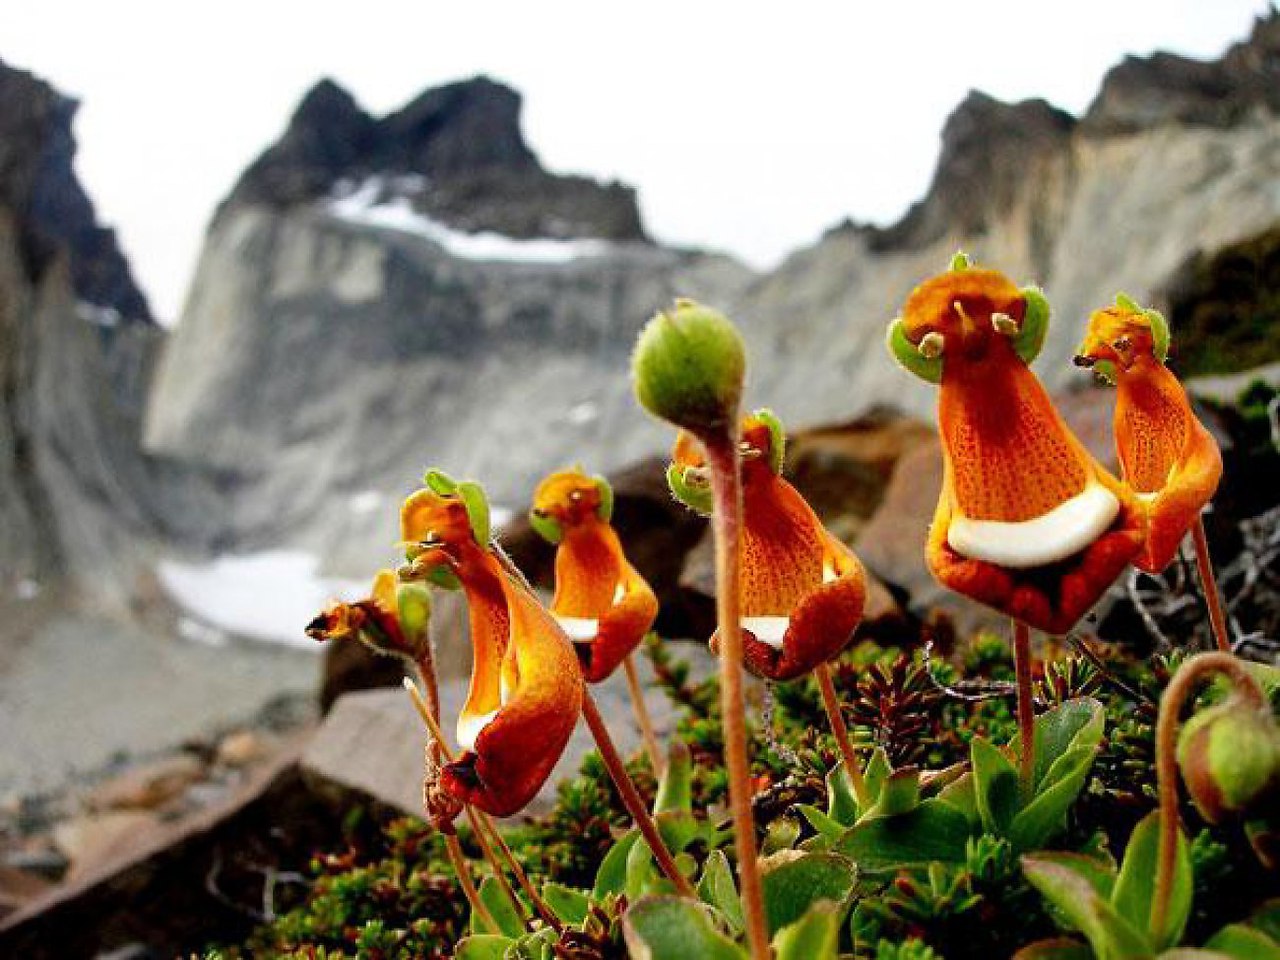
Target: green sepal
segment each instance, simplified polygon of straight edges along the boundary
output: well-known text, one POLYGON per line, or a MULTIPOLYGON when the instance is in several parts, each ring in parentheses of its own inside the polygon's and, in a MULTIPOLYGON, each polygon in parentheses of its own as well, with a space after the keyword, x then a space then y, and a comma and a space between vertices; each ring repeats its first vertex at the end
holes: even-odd
POLYGON ((458 484, 456 490, 458 496, 464 504, 475 539, 481 547, 487 548, 491 539, 490 512, 487 498, 481 486, 473 481, 465 481, 458 484))
POLYGON ((770 408, 762 408, 754 411, 753 415, 767 427, 770 437, 770 445, 769 458, 772 471, 776 474, 782 474, 785 458, 786 434, 781 421, 770 408))
POLYGON ((1026 364, 1030 365, 1040 353, 1047 335, 1050 315, 1050 305, 1042 290, 1034 286, 1027 286, 1021 289, 1025 303, 1024 315, 1019 331, 1013 342, 1015 351, 1026 364))
POLYGON ((595 475, 592 479, 596 485, 599 497, 599 503, 596 510, 597 517, 603 522, 611 522, 614 506, 614 494, 612 486, 603 475, 595 475))
POLYGON ((949 271, 954 272, 959 272, 967 270, 971 267, 972 263, 971 258, 963 251, 959 249, 952 257, 949 262, 949 271))
POLYGON ((552 544, 559 544, 563 538, 563 529, 559 523, 550 517, 540 515, 531 509, 529 516, 531 526, 543 539, 552 544))
POLYGON ((461 589, 461 583, 454 571, 445 565, 438 565, 425 574, 426 580, 444 589, 451 590, 461 589))
POLYGON ((456 493, 458 489, 458 483, 447 474, 437 469, 430 469, 425 472, 423 479, 424 484, 435 493, 442 496, 448 496, 456 493))
POLYGON ((896 318, 889 324, 886 343, 889 351, 895 360, 907 371, 928 382, 941 385, 943 370, 943 357, 927 358, 922 355, 916 346, 906 336, 905 327, 901 318, 896 318))
POLYGON ((1109 385, 1115 386, 1117 380, 1117 376, 1114 362, 1110 360, 1100 360, 1095 363, 1091 369, 1096 378, 1109 385))
POLYGON ((1125 293, 1121 292, 1116 295, 1115 302, 1117 306, 1126 311, 1139 314, 1145 317, 1150 325, 1154 354, 1161 363, 1167 362, 1171 338, 1170 328, 1166 319, 1161 312, 1154 309, 1143 307, 1125 293))
POLYGON ((714 504, 712 492, 709 487, 699 487, 688 484, 684 478, 685 468, 673 462, 667 469, 667 479, 668 485, 674 497, 696 512, 705 516, 709 515, 713 512, 714 504))

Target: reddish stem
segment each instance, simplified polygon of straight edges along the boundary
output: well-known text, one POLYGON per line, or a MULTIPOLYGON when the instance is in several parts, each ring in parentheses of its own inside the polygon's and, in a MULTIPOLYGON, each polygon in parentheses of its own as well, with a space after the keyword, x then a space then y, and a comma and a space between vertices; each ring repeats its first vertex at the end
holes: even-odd
POLYGON ((1035 781, 1035 761, 1034 738, 1035 722, 1034 695, 1032 681, 1032 659, 1029 625, 1014 618, 1013 623, 1015 668, 1017 695, 1017 716, 1021 746, 1019 760, 1019 788, 1023 803, 1029 802, 1034 793, 1035 781))
POLYGON ((1212 564, 1202 515, 1198 515, 1192 529, 1197 567, 1208 610, 1211 627, 1219 650, 1228 653, 1233 651, 1219 591, 1212 564))
POLYGON ((1260 710, 1266 706, 1265 694, 1239 659, 1229 652, 1213 651, 1198 654, 1185 661, 1171 679, 1162 696, 1156 730, 1156 763, 1159 801, 1160 835, 1155 889, 1153 894, 1149 931, 1154 938, 1165 927, 1172 892, 1179 832, 1177 777, 1177 733, 1181 708, 1198 681, 1207 674, 1215 672, 1225 673, 1248 704, 1260 710))
POLYGON ((636 720, 641 732, 646 752, 655 776, 661 777, 664 770, 661 750, 644 697, 633 655, 629 654, 623 659, 623 668, 636 720))
POLYGON ((848 733, 832 678, 830 664, 824 663, 815 668, 814 672, 831 727, 841 753, 845 768, 848 773, 861 813, 865 814, 872 804, 859 761, 848 733))
POLYGON ((740 581, 742 502, 737 420, 722 434, 701 436, 710 469, 714 509, 712 518, 716 550, 717 609, 722 720, 725 758, 747 940, 752 960, 768 960, 770 953, 754 824, 742 685, 741 585, 740 581))

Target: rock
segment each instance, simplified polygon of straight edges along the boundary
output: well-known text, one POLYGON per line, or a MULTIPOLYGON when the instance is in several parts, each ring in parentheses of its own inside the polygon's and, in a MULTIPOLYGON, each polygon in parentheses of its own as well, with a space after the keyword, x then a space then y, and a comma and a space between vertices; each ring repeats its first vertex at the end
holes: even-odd
POLYGON ((1280 112, 1280 17, 1274 9, 1256 19, 1250 38, 1231 47, 1223 57, 1214 61, 1201 61, 1159 51, 1149 57, 1128 57, 1106 75, 1100 92, 1088 110, 1082 124, 1087 133, 1101 135, 1132 134, 1163 124, 1191 124, 1222 128, 1237 123, 1252 111, 1280 112))
POLYGON ((118 810, 104 813, 85 815, 65 822, 55 827, 53 834, 57 847, 70 861, 69 880, 74 880, 87 875, 103 863, 119 859, 152 841, 157 834, 160 822, 154 814, 138 810, 118 810))
MULTIPOLYGON (((412 815, 421 815, 426 732, 403 689, 360 691, 340 697, 308 746, 302 758, 303 770, 309 775, 364 794, 412 815)), ((624 678, 619 670, 608 681, 590 688, 623 756, 640 749, 641 744, 624 678)), ((554 803, 557 783, 576 772, 585 753, 595 746, 584 724, 578 724, 563 756, 540 793, 521 816, 546 812, 554 803)), ((670 701, 662 690, 652 687, 652 673, 648 657, 641 655, 635 658, 657 735, 669 736, 675 720, 670 701)), ((443 727, 448 735, 466 695, 466 682, 453 681, 440 686, 443 727)), ((711 656, 703 644, 682 644, 679 655, 691 662, 695 677, 703 677, 715 668, 711 656)))
POLYGON ((48 892, 52 885, 47 879, 30 872, 0 865, 0 920, 29 902, 48 892))
POLYGON ((91 810, 121 810, 125 809, 148 810, 161 806, 181 794, 186 788, 206 776, 206 766, 199 760, 189 755, 176 755, 131 768, 94 788, 85 799, 91 810))
MULTIPOLYGON (((148 828, 135 845, 120 844, 118 858, 97 861, 68 882, 31 901, 0 922, 0 955, 18 957, 90 957, 143 944, 155 956, 190 956, 212 942, 241 942, 256 923, 263 904, 263 878, 274 871, 304 870, 315 849, 335 849, 341 840, 343 819, 353 801, 351 794, 315 793, 300 775, 296 763, 299 746, 296 741, 286 744, 276 761, 252 771, 235 797, 192 818, 148 828)), ((106 814, 117 822, 145 814, 106 814)))
POLYGON ((239 730, 228 735, 219 742, 214 758, 215 763, 235 767, 246 767, 269 756, 275 745, 263 735, 253 730, 239 730))

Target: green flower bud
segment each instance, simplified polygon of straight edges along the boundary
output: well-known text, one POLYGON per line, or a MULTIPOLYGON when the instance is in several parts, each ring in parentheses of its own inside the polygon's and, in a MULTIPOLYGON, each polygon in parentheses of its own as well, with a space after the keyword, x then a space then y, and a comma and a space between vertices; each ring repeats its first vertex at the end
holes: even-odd
POLYGON ((1280 732, 1268 710, 1257 710, 1235 696, 1225 702, 1200 712, 1186 723, 1179 738, 1178 761, 1188 791, 1197 809, 1208 822, 1215 823, 1253 810, 1280 786, 1280 732))
POLYGON ((700 435, 736 424, 745 376, 745 352, 739 332, 725 315, 687 299, 679 299, 671 310, 657 313, 640 333, 632 358, 632 371, 638 401, 653 415, 700 435))

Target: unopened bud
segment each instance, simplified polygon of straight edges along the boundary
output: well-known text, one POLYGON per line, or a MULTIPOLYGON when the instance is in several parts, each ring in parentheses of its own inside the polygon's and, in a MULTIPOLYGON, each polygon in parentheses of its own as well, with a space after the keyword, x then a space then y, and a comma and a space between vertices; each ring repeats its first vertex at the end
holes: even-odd
POLYGON ((641 332, 632 357, 632 371, 638 400, 651 414, 699 435, 723 429, 737 422, 745 372, 745 350, 738 330, 723 314, 690 300, 677 300, 673 308, 655 315, 641 332))
POLYGON ((1186 722, 1179 739, 1178 760, 1187 789, 1198 810, 1208 822, 1216 824, 1226 819, 1254 811, 1280 787, 1280 733, 1268 709, 1259 710, 1235 696, 1225 702, 1203 711, 1186 722))

